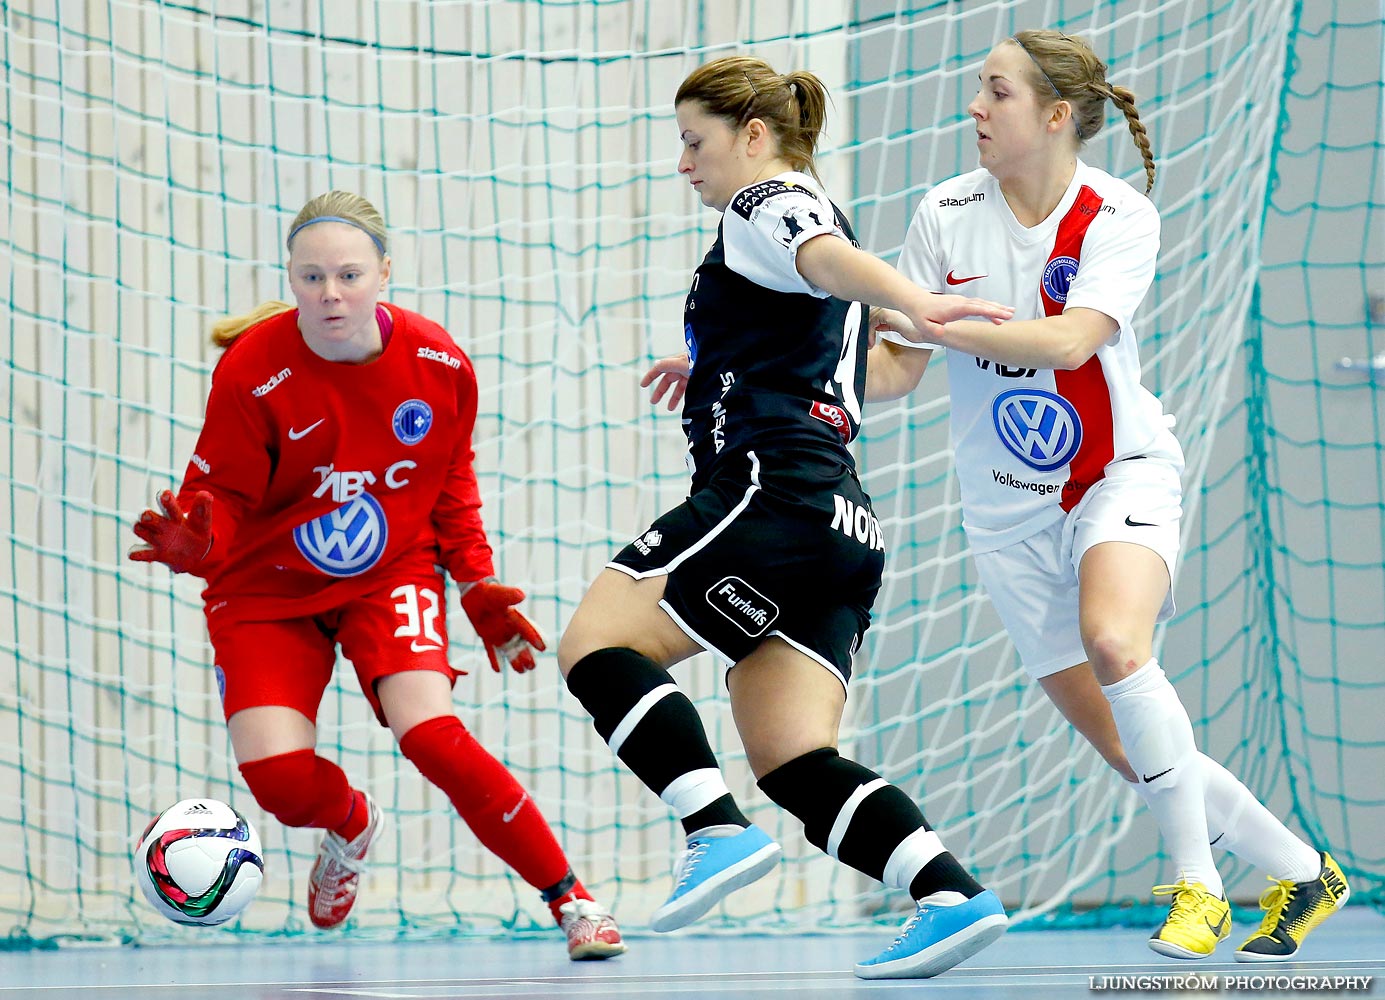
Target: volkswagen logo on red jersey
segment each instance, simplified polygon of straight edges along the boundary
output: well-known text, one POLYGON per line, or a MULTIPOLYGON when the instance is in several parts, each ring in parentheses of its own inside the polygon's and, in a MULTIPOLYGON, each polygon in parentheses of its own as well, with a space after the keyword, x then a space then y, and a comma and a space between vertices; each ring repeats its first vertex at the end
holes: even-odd
POLYGON ((1078 261, 1070 256, 1060 256, 1052 259, 1047 263, 1042 276, 1042 287, 1045 294, 1055 302, 1060 304, 1066 302, 1069 289, 1078 268, 1078 261))
POLYGON ((396 436, 403 444, 411 446, 417 444, 428 432, 432 425, 433 415, 431 408, 426 402, 418 399, 410 399, 398 405, 393 416, 393 429, 396 436))
POLYGON ((995 397, 992 408, 993 420, 998 436, 1007 449, 1032 469, 1046 473, 1070 462, 1081 445, 1082 427, 1078 413, 1070 402, 1058 395, 1034 388, 1006 390, 995 397))
POLYGON ((295 528, 293 534, 296 545, 307 561, 323 573, 335 577, 352 577, 371 569, 380 559, 385 550, 388 536, 387 524, 381 504, 368 493, 364 492, 332 511, 295 528))

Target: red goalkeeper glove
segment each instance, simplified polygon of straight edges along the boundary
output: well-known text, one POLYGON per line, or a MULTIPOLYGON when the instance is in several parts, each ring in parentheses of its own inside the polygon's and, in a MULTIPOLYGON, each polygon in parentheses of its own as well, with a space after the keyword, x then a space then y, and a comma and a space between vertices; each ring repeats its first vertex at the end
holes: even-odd
POLYGON ((193 496, 190 510, 185 514, 172 491, 164 490, 156 497, 163 514, 146 509, 134 526, 133 531, 145 544, 132 547, 128 554, 129 560, 146 562, 162 562, 176 573, 192 571, 209 552, 212 544, 212 494, 201 490, 193 496))
POLYGON ((485 646, 492 668, 498 673, 501 669, 497 653, 506 659, 514 670, 521 673, 533 669, 536 665, 531 648, 542 651, 547 648, 538 631, 514 606, 525 599, 523 590, 502 585, 492 577, 470 584, 461 597, 461 604, 478 636, 485 646))

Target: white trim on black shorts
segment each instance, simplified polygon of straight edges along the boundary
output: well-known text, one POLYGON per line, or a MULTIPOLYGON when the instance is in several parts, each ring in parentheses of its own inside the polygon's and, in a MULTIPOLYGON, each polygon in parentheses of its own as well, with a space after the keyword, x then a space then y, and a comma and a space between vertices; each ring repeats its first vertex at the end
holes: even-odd
MULTIPOLYGON (((607 563, 606 567, 620 571, 637 580, 663 575, 668 575, 687 559, 704 548, 730 525, 749 505, 752 498, 762 488, 759 479, 760 461, 753 450, 746 453, 751 462, 750 477, 751 484, 747 489, 741 500, 718 524, 695 544, 683 550, 669 563, 664 566, 644 571, 637 571, 613 561, 607 563)), ((684 629, 689 635, 696 639, 688 629, 684 629)), ((703 643, 704 648, 712 648, 703 643)))

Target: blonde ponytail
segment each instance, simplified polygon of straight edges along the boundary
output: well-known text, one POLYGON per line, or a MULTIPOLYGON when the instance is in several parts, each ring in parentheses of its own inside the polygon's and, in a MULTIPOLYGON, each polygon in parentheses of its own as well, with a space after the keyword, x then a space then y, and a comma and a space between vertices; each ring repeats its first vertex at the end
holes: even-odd
POLYGON ((221 348, 226 348, 249 328, 269 318, 291 310, 296 307, 280 301, 273 300, 264 302, 248 313, 225 317, 215 323, 212 328, 211 337, 212 343, 221 348))

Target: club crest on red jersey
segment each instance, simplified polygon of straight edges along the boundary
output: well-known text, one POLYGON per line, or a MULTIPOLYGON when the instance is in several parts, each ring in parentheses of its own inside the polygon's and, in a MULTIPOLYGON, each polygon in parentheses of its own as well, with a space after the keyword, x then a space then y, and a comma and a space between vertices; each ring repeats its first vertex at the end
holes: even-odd
POLYGON ((401 443, 411 446, 420 442, 432 427, 433 415, 431 408, 425 401, 418 399, 410 399, 401 403, 394 412, 392 422, 394 433, 401 443))
POLYGON ((377 564, 385 551, 388 539, 388 526, 381 503, 368 493, 362 492, 353 499, 330 512, 296 527, 293 532, 295 544, 306 560, 324 574, 335 577, 351 577, 366 572, 377 564))

